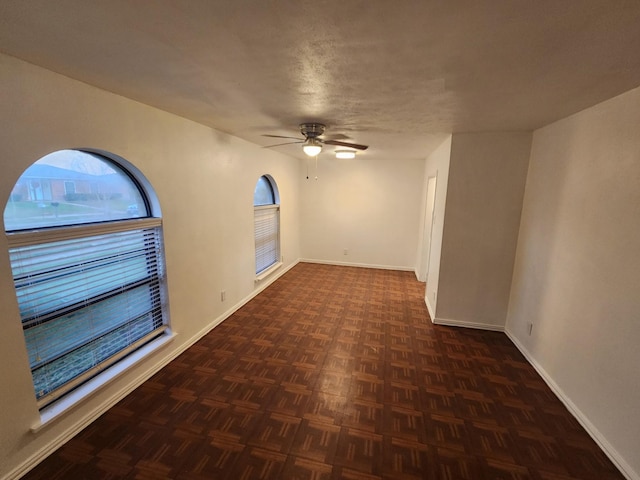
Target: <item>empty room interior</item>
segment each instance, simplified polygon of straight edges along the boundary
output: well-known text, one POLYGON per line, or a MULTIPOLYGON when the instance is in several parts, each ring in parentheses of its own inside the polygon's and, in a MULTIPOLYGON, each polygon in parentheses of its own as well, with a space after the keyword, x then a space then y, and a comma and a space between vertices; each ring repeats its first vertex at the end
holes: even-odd
POLYGON ((0 478, 112 478, 591 479, 640 479, 640 50, 640 2, 618 0, 548 1, 210 1, 0 1, 0 186, 5 234, 0 236, 0 384, 0 478))

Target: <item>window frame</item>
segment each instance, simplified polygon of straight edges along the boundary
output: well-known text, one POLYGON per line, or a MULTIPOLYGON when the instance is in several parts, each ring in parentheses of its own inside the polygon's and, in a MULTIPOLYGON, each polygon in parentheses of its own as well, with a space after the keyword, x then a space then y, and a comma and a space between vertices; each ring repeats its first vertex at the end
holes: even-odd
MULTIPOLYGON (((105 360, 85 370, 80 374, 39 398, 34 379, 34 392, 41 417, 41 425, 66 410, 146 357, 153 351, 165 344, 174 336, 170 325, 167 287, 166 282, 166 265, 163 244, 162 220, 157 199, 154 190, 139 170, 122 158, 104 151, 91 149, 71 149, 91 155, 113 167, 118 174, 127 176, 133 183, 144 203, 147 215, 140 218, 121 218, 113 220, 97 221, 84 223, 41 226, 5 231, 9 251, 25 247, 79 239, 91 238, 96 236, 130 232, 134 234, 146 235, 145 231, 149 232, 157 242, 157 246, 151 250, 151 254, 158 263, 157 270, 151 281, 157 283, 156 287, 149 286, 157 290, 159 312, 153 316, 159 323, 158 327, 120 349, 105 360)), ((23 324, 23 315, 19 319, 23 324)), ((51 313, 60 311, 61 307, 51 313)), ((113 298, 119 298, 119 293, 113 298)))
MULTIPOLYGON (((262 280, 282 265, 281 248, 280 198, 278 189, 274 179, 270 175, 266 174, 259 177, 254 186, 254 256, 256 281, 262 280), (265 254, 265 249, 263 244, 259 238, 259 233, 266 233, 275 237, 275 247, 273 251, 272 261, 264 266, 262 265, 265 254), (264 179, 270 189, 273 203, 266 204, 262 203, 256 204, 256 194, 255 190, 258 185, 264 179), (262 219, 266 212, 273 214, 275 225, 267 225, 266 228, 273 227, 274 232, 264 231, 264 223, 262 219)), ((266 248, 268 253, 269 247, 266 248)))

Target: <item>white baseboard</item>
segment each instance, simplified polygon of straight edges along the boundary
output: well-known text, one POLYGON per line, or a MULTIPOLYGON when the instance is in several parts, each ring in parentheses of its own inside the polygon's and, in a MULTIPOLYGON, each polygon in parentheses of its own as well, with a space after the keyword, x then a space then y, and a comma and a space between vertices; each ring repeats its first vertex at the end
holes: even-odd
POLYGON ((504 329, 505 333, 527 360, 541 376, 545 382, 597 444, 624 476, 627 480, 640 480, 640 474, 634 470, 582 412, 565 393, 562 389, 536 360, 511 331, 504 329))
POLYGON ((255 289, 251 293, 220 315, 204 328, 191 337, 183 344, 146 370, 138 375, 94 410, 85 415, 72 426, 41 449, 36 452, 23 462, 3 476, 0 480, 15 480, 25 475, 56 450, 133 391, 143 383, 154 375, 221 323, 265 289, 299 262, 298 260, 287 267, 274 273, 261 281, 260 287, 255 289))
POLYGON ((414 268, 405 266, 380 265, 374 264, 353 263, 349 262, 329 261, 326 260, 310 259, 300 259, 299 261, 303 263, 310 263, 331 265, 342 266, 346 266, 363 268, 382 269, 387 270, 410 271, 414 271, 414 268))
POLYGON ((427 307, 430 317, 433 324, 433 322, 435 318, 435 310, 431 304, 428 298, 425 295, 425 303, 427 307))
MULTIPOLYGON (((505 330, 504 326, 474 322, 456 320, 450 319, 438 318, 432 316, 432 322, 438 325, 453 326, 457 327, 477 329, 504 332, 505 330)), ((427 304, 429 306, 428 301, 427 304)))
POLYGON ((181 354, 185 351, 225 320, 251 300, 292 268, 299 263, 299 260, 284 268, 274 272, 255 283, 261 285, 242 299, 216 318, 212 323, 208 325, 193 336, 187 341, 184 347, 181 347, 181 354))
MULTIPOLYGON (((177 349, 129 382, 126 386, 114 394, 99 407, 87 414, 66 431, 4 476, 1 480, 13 480, 21 477, 83 429, 177 357, 257 295, 299 262, 316 263, 407 271, 411 271, 411 268, 321 261, 308 259, 301 259, 286 268, 274 274, 267 279, 255 290, 215 319, 208 325, 193 336, 177 349)), ((510 331, 501 326, 447 319, 436 318, 428 299, 424 299, 434 324, 499 331, 504 331, 510 339, 541 376, 547 384, 620 471, 629 480, 640 480, 640 477, 601 434, 598 430, 565 394, 562 390, 510 331)))

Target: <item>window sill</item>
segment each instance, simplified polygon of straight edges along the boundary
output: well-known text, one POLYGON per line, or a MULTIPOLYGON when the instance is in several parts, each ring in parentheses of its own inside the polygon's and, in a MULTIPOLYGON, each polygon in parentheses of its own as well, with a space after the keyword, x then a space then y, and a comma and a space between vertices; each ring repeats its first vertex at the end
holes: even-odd
POLYGON ((40 419, 39 423, 31 427, 31 432, 36 433, 70 411, 87 398, 94 394, 152 353, 158 350, 173 340, 176 335, 172 331, 154 340, 132 353, 124 359, 113 365, 101 373, 50 405, 40 410, 40 419))
POLYGON ((280 268, 283 264, 282 262, 277 262, 256 276, 255 280, 256 284, 262 281, 269 276, 274 272, 280 268))

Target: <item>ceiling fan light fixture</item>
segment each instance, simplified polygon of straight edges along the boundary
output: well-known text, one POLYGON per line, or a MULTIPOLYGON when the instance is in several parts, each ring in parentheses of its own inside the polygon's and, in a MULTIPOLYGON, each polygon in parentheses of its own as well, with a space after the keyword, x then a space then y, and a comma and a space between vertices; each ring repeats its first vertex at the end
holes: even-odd
POLYGON ((337 150, 335 153, 336 158, 341 159, 351 159, 355 158, 356 154, 356 152, 352 150, 337 150))
POLYGON ((322 149, 322 145, 317 139, 313 138, 309 138, 303 143, 302 147, 305 154, 312 157, 316 156, 320 153, 322 149))

